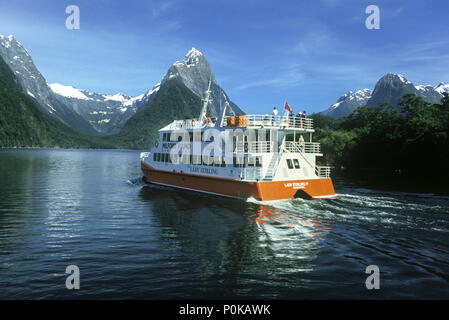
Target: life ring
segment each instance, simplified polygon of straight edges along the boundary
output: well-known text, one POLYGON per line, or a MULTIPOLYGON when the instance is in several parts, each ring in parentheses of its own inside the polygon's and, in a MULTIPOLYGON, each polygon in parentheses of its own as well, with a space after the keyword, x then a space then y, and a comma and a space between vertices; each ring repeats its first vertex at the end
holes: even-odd
POLYGON ((157 148, 159 144, 158 140, 156 140, 155 143, 155 147, 157 148))
POLYGON ((245 153, 248 152, 248 144, 246 141, 244 144, 244 151, 245 153))

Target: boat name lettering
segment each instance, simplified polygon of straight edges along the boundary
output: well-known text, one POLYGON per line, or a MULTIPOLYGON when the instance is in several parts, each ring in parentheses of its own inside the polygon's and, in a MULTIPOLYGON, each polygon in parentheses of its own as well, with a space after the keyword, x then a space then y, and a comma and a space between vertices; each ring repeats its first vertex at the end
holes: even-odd
POLYGON ((197 167, 191 166, 193 167, 189 167, 190 172, 198 173, 202 173, 211 174, 217 175, 218 173, 216 169, 205 168, 203 167, 197 167))
POLYGON ((285 182, 284 187, 288 188, 299 189, 303 189, 310 183, 306 182, 295 182, 293 183, 286 183, 285 182))

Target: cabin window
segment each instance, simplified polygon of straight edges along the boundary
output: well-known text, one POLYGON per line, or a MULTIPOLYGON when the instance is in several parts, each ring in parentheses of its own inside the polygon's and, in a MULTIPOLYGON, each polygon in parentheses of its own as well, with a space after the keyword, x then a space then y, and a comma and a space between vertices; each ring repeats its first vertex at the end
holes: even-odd
POLYGON ((244 167, 243 158, 244 157, 234 157, 233 160, 233 166, 236 167, 244 167))
POLYGON ((293 159, 293 162, 296 169, 299 169, 300 167, 300 165, 298 159, 293 159))
POLYGON ((169 158, 170 158, 168 153, 166 154, 165 155, 165 162, 169 162, 169 158))
POLYGON ((157 153, 156 156, 156 161, 158 161, 159 163, 160 159, 160 153, 157 153))
POLYGON ((261 167, 262 166, 261 162, 261 158, 260 157, 256 157, 256 167, 261 167))
POLYGON ((287 163, 289 169, 293 169, 293 164, 291 159, 286 159, 287 163))
POLYGON ((158 154, 154 153, 153 154, 153 161, 156 161, 156 155, 158 154))

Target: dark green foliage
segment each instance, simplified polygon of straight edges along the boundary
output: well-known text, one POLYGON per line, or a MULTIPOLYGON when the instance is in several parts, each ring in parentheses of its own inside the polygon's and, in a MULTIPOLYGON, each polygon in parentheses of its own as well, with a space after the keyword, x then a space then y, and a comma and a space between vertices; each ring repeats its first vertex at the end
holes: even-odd
POLYGON ((344 168, 348 171, 356 171, 360 169, 380 169, 386 172, 394 172, 411 177, 422 177, 445 179, 449 176, 446 167, 449 162, 449 95, 444 94, 441 104, 432 104, 425 102, 422 98, 412 94, 407 94, 400 100, 401 114, 395 108, 388 104, 383 104, 381 108, 361 107, 349 115, 336 120, 324 119, 320 116, 314 115, 316 131, 315 139, 320 140, 325 158, 320 161, 322 162, 344 168))
POLYGON ((106 140, 118 145, 119 147, 137 149, 148 149, 152 147, 157 137, 158 130, 167 125, 176 119, 189 119, 198 117, 202 105, 201 99, 190 91, 180 80, 174 79, 164 82, 155 97, 145 106, 129 119, 119 134, 103 138, 106 140))
POLYGON ((59 121, 41 111, 37 106, 35 101, 30 97, 22 92, 21 88, 12 72, 3 60, 0 57, 0 147, 40 147, 63 148, 106 148, 112 145, 106 144, 96 137, 92 137, 88 135, 82 134, 65 125, 59 121))

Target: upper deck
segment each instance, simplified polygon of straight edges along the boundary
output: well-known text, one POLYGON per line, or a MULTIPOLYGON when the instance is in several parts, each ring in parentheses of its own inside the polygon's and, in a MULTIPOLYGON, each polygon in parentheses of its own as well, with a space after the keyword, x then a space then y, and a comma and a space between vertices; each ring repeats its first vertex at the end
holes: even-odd
POLYGON ((226 116, 222 118, 221 125, 218 120, 214 123, 212 122, 200 122, 196 119, 174 120, 173 122, 158 131, 184 130, 210 128, 249 128, 253 129, 260 128, 270 129, 289 130, 306 133, 314 133, 313 124, 313 118, 299 118, 288 116, 258 115, 253 114, 254 115, 226 116))

